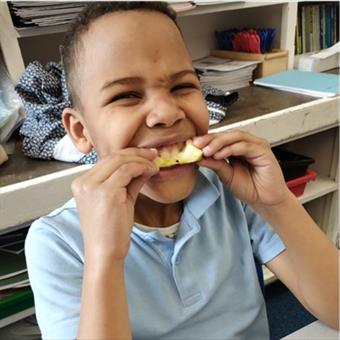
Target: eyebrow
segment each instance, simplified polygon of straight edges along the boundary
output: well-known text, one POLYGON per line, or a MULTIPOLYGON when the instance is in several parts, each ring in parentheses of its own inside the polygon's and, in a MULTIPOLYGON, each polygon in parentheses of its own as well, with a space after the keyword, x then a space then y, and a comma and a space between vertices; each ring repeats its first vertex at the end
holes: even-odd
MULTIPOLYGON (((104 83, 104 84, 101 89, 102 92, 104 90, 115 85, 126 85, 139 83, 143 83, 144 79, 140 77, 125 77, 118 79, 114 80, 110 80, 104 83)), ((187 69, 175 73, 170 76, 171 81, 173 81, 179 78, 183 77, 188 74, 194 75, 196 79, 197 78, 198 78, 197 74, 194 70, 188 69, 187 69)))

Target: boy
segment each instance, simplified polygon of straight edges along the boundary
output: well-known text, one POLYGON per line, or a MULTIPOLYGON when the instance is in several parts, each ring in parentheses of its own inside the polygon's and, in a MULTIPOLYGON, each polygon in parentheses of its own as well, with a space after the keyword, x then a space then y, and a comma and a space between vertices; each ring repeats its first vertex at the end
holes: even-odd
POLYGON ((26 245, 27 263, 35 297, 37 318, 44 338, 135 339, 264 339, 269 337, 264 302, 255 269, 254 256, 276 274, 314 315, 334 327, 338 327, 337 290, 337 250, 326 238, 287 188, 269 145, 264 140, 242 132, 223 134, 208 134, 208 114, 192 64, 171 10, 163 3, 119 2, 90 4, 73 28, 65 44, 63 59, 73 105, 63 111, 63 122, 68 133, 79 150, 86 153, 95 148, 101 161, 72 183, 74 198, 61 208, 35 222, 30 229, 26 245), (154 162, 155 156, 178 151, 189 138, 203 151, 204 159, 197 163, 159 169, 154 162), (272 225, 275 233, 262 218, 272 225))

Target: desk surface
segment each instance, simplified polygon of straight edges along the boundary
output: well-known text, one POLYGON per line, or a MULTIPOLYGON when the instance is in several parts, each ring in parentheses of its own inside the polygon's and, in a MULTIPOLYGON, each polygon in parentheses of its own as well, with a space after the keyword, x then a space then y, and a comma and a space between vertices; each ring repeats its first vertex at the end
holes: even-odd
POLYGON ((340 333, 334 329, 331 328, 319 321, 316 321, 294 332, 283 338, 281 339, 284 340, 304 340, 308 339, 309 340, 338 340, 340 337, 340 333))

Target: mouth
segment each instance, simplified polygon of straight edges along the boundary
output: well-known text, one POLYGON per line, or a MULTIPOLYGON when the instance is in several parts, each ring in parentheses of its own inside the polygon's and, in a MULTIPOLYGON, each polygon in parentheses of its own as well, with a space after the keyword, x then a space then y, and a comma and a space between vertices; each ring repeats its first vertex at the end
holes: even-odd
POLYGON ((177 142, 171 144, 163 145, 156 147, 159 157, 165 158, 169 158, 174 157, 185 148, 185 142, 177 142))
POLYGON ((154 161, 156 165, 160 168, 167 168, 172 167, 177 165, 181 165, 193 163, 197 162, 202 159, 203 154, 202 151, 194 146, 191 139, 190 139, 185 142, 181 142, 163 146, 157 148, 158 152, 158 155, 154 161))

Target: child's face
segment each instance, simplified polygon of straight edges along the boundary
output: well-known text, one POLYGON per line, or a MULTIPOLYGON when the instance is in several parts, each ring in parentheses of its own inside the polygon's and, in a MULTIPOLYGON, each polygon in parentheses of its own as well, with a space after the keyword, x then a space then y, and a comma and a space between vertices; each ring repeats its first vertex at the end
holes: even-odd
MULTIPOLYGON (((78 67, 79 81, 79 95, 83 108, 82 117, 85 133, 93 146, 102 158, 127 147, 141 147, 163 149, 172 144, 181 143, 194 136, 207 133, 208 125, 208 112, 200 90, 200 85, 192 66, 191 60, 180 34, 174 23, 163 14, 147 11, 130 11, 109 14, 97 19, 83 37, 83 45, 78 67)), ((196 165, 187 165, 170 170, 161 170, 159 174, 151 178, 143 187, 142 193, 152 199, 162 203, 172 203, 187 197, 193 189, 197 169, 196 165)))

